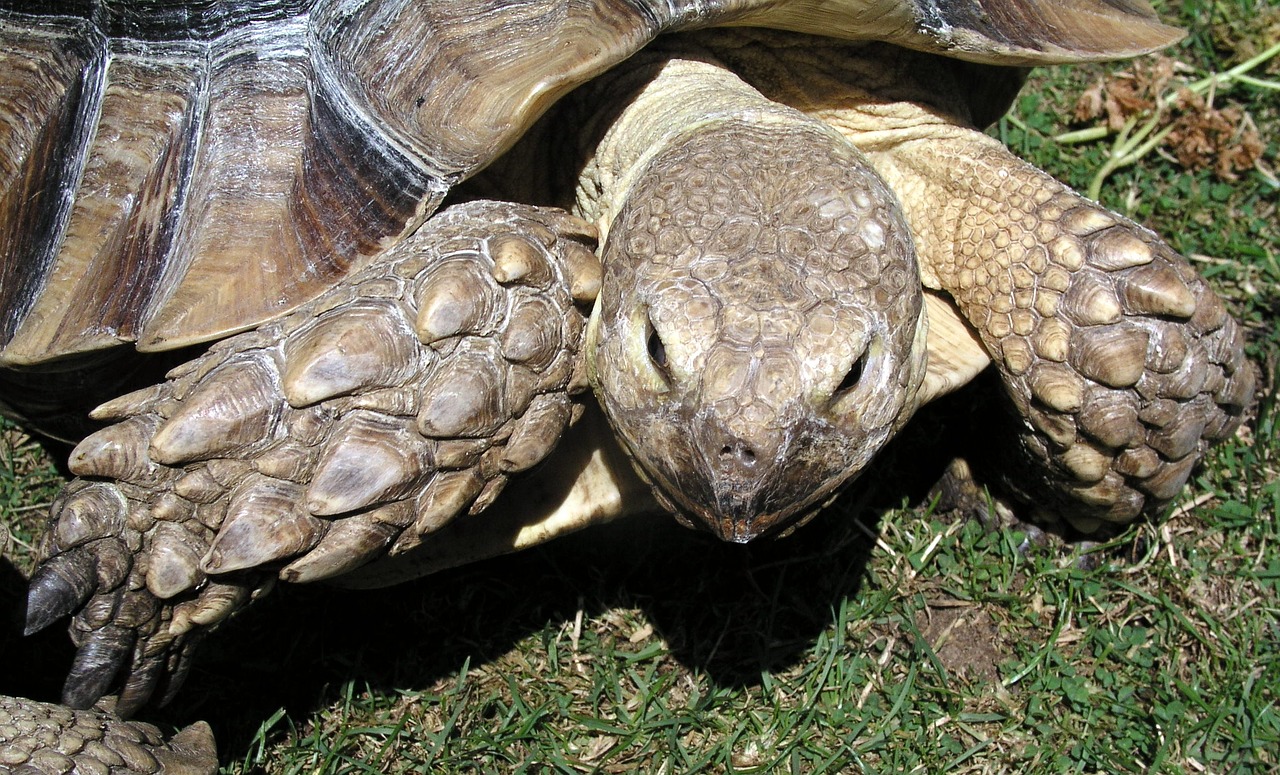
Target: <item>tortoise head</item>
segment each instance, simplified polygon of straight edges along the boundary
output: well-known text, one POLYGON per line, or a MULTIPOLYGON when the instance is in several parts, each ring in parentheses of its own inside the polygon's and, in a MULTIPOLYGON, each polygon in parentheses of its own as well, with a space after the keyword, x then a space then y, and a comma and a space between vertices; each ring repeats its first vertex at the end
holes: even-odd
POLYGON ((895 198, 858 152, 826 128, 765 121, 722 120, 691 132, 654 156, 631 188, 609 231, 604 250, 605 278, 588 334, 588 358, 597 395, 617 435, 661 502, 687 524, 705 526, 724 540, 739 542, 788 529, 814 513, 859 473, 913 411, 925 361, 921 290, 912 240, 895 198))

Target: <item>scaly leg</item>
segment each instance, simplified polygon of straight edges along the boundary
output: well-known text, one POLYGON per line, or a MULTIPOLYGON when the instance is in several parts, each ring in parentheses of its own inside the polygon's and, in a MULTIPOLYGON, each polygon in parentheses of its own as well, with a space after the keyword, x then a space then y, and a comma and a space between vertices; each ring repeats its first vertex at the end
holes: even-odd
POLYGON ((135 721, 124 721, 101 709, 74 710, 56 705, 0 696, 0 772, 44 773, 49 772, 100 772, 163 773, 167 775, 212 775, 217 769, 218 762, 212 732, 207 724, 199 722, 179 731, 166 741, 159 729, 152 725, 135 721))
POLYGON ((511 474, 532 467, 552 449, 576 411, 572 396, 587 385, 578 355, 585 320, 574 302, 592 299, 599 282, 599 262, 582 241, 591 227, 561 212, 493 203, 473 203, 444 212, 348 282, 281 320, 218 343, 205 355, 171 372, 167 382, 100 406, 94 417, 117 422, 85 439, 72 454, 69 467, 78 477, 59 495, 29 597, 27 630, 37 631, 73 611, 72 635, 79 649, 63 694, 68 705, 87 708, 124 673, 117 710, 126 716, 156 694, 169 697, 183 678, 193 645, 201 634, 270 589, 276 579, 303 582, 335 577, 380 557, 408 552, 457 515, 479 512, 491 504, 511 474))
POLYGON ((1063 518, 1085 534, 1161 509, 1176 496, 1209 446, 1234 432, 1254 388, 1254 372, 1244 359, 1242 334, 1220 301, 1186 261, 1151 232, 1083 198, 1044 173, 1019 160, 993 139, 959 127, 936 127, 936 136, 870 154, 897 189, 912 192, 903 202, 918 241, 924 273, 954 298, 960 311, 981 338, 1001 376, 1013 405, 1012 440, 1000 439, 1004 485, 1032 508, 1032 518, 1052 524, 1063 518))

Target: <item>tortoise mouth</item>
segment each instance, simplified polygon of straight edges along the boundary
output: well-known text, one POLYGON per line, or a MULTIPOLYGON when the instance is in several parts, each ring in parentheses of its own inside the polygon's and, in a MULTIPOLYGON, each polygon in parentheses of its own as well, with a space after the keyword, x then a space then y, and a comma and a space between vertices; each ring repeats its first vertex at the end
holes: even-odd
POLYGON ((732 543, 744 544, 760 538, 771 537, 790 532, 813 517, 819 509, 815 507, 806 510, 799 509, 788 512, 779 512, 767 514, 759 514, 742 518, 735 516, 722 516, 715 518, 704 516, 700 519, 701 523, 720 539, 732 543))
POLYGON ((672 508, 666 492, 654 484, 654 494, 682 525, 690 528, 710 532, 721 540, 730 543, 745 544, 758 539, 784 537, 814 518, 831 499, 826 498, 808 502, 788 509, 769 512, 761 512, 750 508, 741 510, 720 508, 714 510, 691 505, 672 508))
POLYGON ((739 475, 701 476, 693 472, 674 480, 632 456, 633 463, 650 486, 657 501, 686 527, 710 532, 722 541, 744 544, 757 539, 787 535, 810 520, 857 476, 836 477, 803 477, 792 471, 788 477, 776 468, 752 477, 739 475), (789 480, 814 484, 811 488, 799 489, 781 485, 789 480))

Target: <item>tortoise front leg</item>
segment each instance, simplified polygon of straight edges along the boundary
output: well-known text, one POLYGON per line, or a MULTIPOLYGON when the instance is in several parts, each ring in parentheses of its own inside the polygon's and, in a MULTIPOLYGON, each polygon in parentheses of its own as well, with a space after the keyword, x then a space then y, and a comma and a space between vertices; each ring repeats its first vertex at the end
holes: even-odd
POLYGON ((492 203, 471 203, 441 214, 350 281, 283 319, 217 344, 205 355, 171 372, 166 383, 108 402, 94 416, 117 423, 88 437, 73 451, 69 466, 78 477, 55 499, 43 562, 33 577, 28 606, 28 633, 74 611, 72 634, 79 649, 64 691, 66 704, 87 708, 124 673, 117 710, 126 716, 158 692, 165 699, 179 686, 198 636, 269 590, 277 578, 301 583, 339 576, 377 558, 408 552, 459 514, 480 512, 493 502, 510 474, 529 469, 549 453, 576 412, 573 396, 587 386, 578 355, 585 319, 575 302, 593 299, 599 279, 599 263, 583 241, 591 227, 563 212, 492 203))
POLYGON ((211 775, 217 771, 218 763, 212 732, 205 722, 193 723, 166 740, 160 729, 152 725, 136 721, 124 721, 104 710, 96 708, 80 710, 22 699, 0 696, 0 772, 33 775, 44 773, 154 773, 158 775, 211 775))
POLYGON ((984 344, 1004 382, 1016 416, 1009 445, 1001 450, 1005 486, 1033 508, 1033 518, 1052 523, 1062 518, 1084 533, 1160 510, 1176 496, 1209 446, 1234 432, 1253 390, 1254 374, 1244 357, 1241 331, 1217 297, 1191 266, 1153 233, 1085 199, 980 133, 953 127, 926 141, 907 142, 889 152, 873 154, 889 177, 922 193, 904 201, 929 279, 951 295, 984 344))

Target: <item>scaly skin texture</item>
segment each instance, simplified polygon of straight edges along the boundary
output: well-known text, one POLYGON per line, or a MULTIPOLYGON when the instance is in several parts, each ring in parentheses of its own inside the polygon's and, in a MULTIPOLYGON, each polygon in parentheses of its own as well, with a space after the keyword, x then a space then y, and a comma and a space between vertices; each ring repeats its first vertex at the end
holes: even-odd
POLYGON ((864 152, 901 200, 920 255, 922 282, 947 292, 987 349, 1008 391, 1010 415, 993 438, 1004 491, 1018 497, 1027 516, 1052 526, 1065 521, 1083 533, 1105 532, 1105 525, 1159 512, 1176 496, 1208 446, 1234 432, 1253 391, 1255 376, 1244 358, 1242 334, 1221 303, 1185 260, 1149 231, 1086 200, 968 125, 970 78, 1001 78, 1002 71, 960 70, 940 58, 877 45, 849 47, 807 38, 756 33, 707 35, 716 51, 769 96, 829 122, 864 152))
POLYGON ((0 697, 0 775, 61 775, 68 772, 122 775, 210 775, 218 769, 212 734, 207 724, 197 723, 179 732, 167 741, 156 727, 146 723, 122 721, 112 713, 96 709, 74 710, 61 706, 0 697))
POLYGON ((977 134, 939 141, 906 143, 892 153, 902 175, 919 174, 941 232, 950 229, 951 239, 937 243, 933 270, 987 346, 1006 386, 1017 422, 1007 423, 1011 438, 1001 451, 1004 488, 1033 506, 1032 517, 1052 524, 1064 519, 1082 533, 1097 533, 1104 523, 1127 523, 1145 513, 1155 514, 1176 496, 1210 444, 1234 432, 1254 387, 1254 373, 1244 360, 1242 334, 1219 300, 1186 261, 1152 233, 1088 201, 1007 153, 1005 149, 977 134), (942 166, 961 150, 963 161, 942 166))
POLYGON ((600 403, 660 501, 684 521, 708 527, 723 539, 740 542, 792 526, 838 492, 910 416, 924 367, 920 291, 906 225, 891 195, 856 152, 808 122, 780 123, 725 119, 680 137, 651 159, 608 231, 603 290, 593 317, 588 357, 600 403))
POLYGON ((575 411, 573 396, 587 387, 578 356, 585 320, 574 300, 590 301, 600 280, 597 259, 578 239, 592 232, 588 225, 559 211, 477 202, 443 213, 379 265, 276 323, 222 342, 206 355, 171 373, 169 382, 101 406, 98 417, 121 421, 90 436, 73 451, 69 466, 78 476, 54 502, 43 562, 32 580, 27 625, 32 632, 73 611, 72 635, 79 648, 63 697, 73 707, 89 707, 125 668, 117 710, 125 716, 154 696, 169 696, 182 680, 193 645, 204 632, 270 588, 277 578, 296 583, 331 578, 383 556, 408 552, 459 514, 482 512, 494 500, 511 474, 534 466, 555 446, 575 411))
POLYGON ((615 431, 659 501, 683 521, 737 542, 792 529, 837 493, 911 416, 925 369, 925 336, 914 252, 896 200, 860 154, 829 127, 766 99, 723 68, 694 54, 673 58, 645 55, 630 73, 592 87, 609 95, 634 90, 608 124, 579 181, 577 208, 605 234, 605 278, 589 331, 587 359, 598 398, 615 431))

